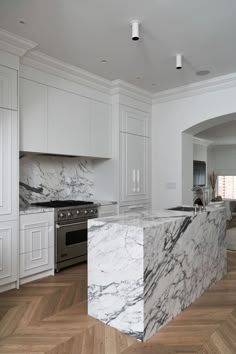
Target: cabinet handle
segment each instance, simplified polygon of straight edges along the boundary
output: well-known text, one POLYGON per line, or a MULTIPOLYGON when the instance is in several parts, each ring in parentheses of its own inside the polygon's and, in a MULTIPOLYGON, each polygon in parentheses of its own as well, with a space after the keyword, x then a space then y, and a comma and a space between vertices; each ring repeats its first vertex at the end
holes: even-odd
POLYGON ((134 168, 132 172, 133 178, 133 191, 135 194, 136 190, 136 173, 134 172, 136 172, 134 168))
POLYGON ((137 190, 136 188, 137 192, 140 192, 140 171, 138 168, 137 173, 137 190))

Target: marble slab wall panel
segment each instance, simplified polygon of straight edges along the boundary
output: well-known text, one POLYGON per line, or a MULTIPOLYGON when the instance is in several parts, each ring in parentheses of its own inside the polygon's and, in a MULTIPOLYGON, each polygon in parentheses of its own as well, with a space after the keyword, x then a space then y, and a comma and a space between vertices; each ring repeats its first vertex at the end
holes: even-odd
POLYGON ((178 221, 165 225, 158 229, 146 229, 144 237, 145 242, 144 249, 144 265, 145 269, 144 276, 144 312, 145 324, 143 340, 147 339, 189 305, 203 293, 213 284, 222 278, 226 271, 226 240, 225 236, 226 232, 225 209, 218 212, 211 212, 203 213, 194 217, 186 217, 184 221, 180 223, 178 221), (158 257, 154 257, 156 250, 158 250, 158 257))
POLYGON ((54 156, 48 155, 25 154, 20 159, 20 202, 21 206, 38 201, 61 199, 90 200, 93 196, 93 189, 94 185, 93 174, 93 165, 91 160, 79 157, 54 156))
POLYGON ((88 222, 89 229, 88 236, 88 314, 93 317, 123 332, 141 340, 143 335, 144 327, 144 318, 143 265, 143 229, 124 225, 106 223, 93 219, 88 222))

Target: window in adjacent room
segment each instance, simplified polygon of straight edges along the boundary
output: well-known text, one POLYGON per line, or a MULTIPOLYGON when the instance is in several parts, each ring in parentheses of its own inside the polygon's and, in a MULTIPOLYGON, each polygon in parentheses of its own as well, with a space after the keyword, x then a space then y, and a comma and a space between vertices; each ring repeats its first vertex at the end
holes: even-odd
POLYGON ((218 187, 218 195, 219 195, 224 199, 236 199, 236 176, 218 176, 218 181, 217 179, 218 187))

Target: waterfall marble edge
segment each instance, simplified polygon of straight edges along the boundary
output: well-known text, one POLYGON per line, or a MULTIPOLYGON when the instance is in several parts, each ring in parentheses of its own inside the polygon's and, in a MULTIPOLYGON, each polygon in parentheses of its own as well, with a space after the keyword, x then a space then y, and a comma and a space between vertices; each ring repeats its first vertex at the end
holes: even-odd
POLYGON ((99 219, 89 220, 88 243, 88 311, 89 315, 141 341, 145 341, 187 307, 210 287, 223 277, 226 272, 226 217, 225 208, 208 208, 206 212, 196 215, 189 212, 182 212, 168 210, 162 211, 143 211, 99 219))

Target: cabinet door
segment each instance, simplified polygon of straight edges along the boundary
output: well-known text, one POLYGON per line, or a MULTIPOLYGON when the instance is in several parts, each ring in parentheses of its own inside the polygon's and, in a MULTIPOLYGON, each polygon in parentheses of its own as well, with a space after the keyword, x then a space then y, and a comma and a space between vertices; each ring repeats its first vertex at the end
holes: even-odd
POLYGON ((120 131, 132 134, 143 136, 148 136, 150 135, 149 128, 150 122, 149 124, 150 118, 149 114, 132 108, 122 106, 121 108, 120 115, 121 123, 120 127, 121 127, 120 131))
POLYGON ((48 88, 48 152, 69 155, 77 155, 86 156, 90 155, 90 100, 80 96, 60 90, 52 88, 48 88))
POLYGON ((17 71, 3 66, 0 66, 0 107, 8 109, 17 110, 17 71))
POLYGON ((17 112, 3 109, 0 109, 0 221, 15 220, 17 219, 18 189, 18 174, 17 170, 18 162, 18 150, 17 127, 17 112))
POLYGON ((148 182, 149 174, 149 165, 148 161, 149 155, 149 138, 144 137, 131 134, 121 133, 121 190, 120 202, 140 201, 140 200, 148 202, 149 196, 148 190, 149 180, 148 182))
POLYGON ((90 132, 91 152, 91 156, 98 157, 102 157, 106 158, 111 157, 111 133, 112 135, 111 126, 111 109, 110 105, 100 102, 91 99, 91 125, 90 132))
POLYGON ((31 252, 26 253, 20 255, 20 279, 29 276, 45 271, 53 269, 54 264, 53 261, 53 248, 49 248, 45 249, 37 249, 31 252))
POLYGON ((54 250, 54 238, 53 213, 40 213, 34 214, 24 215, 20 216, 20 278, 28 276, 44 271, 52 269, 54 264, 54 256, 53 258, 54 250))
POLYGON ((3 285, 8 284, 17 280, 17 221, 12 221, 10 222, 1 222, 0 225, 0 286, 3 285))
POLYGON ((47 86, 31 81, 24 79, 20 79, 20 145, 20 150, 24 151, 33 152, 47 152, 47 86))

